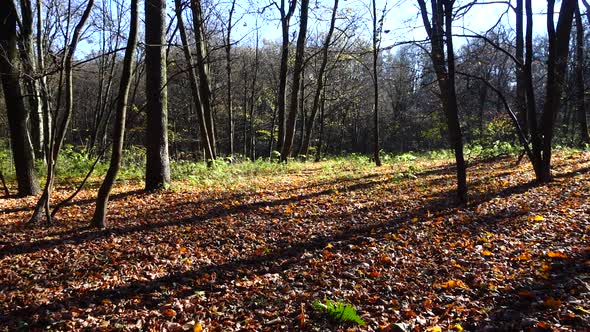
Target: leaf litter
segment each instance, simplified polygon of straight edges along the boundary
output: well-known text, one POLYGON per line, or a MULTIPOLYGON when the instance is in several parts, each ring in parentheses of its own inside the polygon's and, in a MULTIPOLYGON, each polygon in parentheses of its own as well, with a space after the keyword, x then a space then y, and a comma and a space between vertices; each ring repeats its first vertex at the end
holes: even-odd
MULTIPOLYGON (((331 174, 320 164, 310 164, 304 171, 256 178, 226 187, 196 187, 177 182, 175 190, 143 194, 140 183, 123 183, 118 185, 110 206, 110 228, 104 231, 86 228, 93 209, 94 190, 83 190, 76 203, 61 210, 55 226, 22 227, 35 202, 34 198, 0 200, 0 330, 70 330, 74 329, 140 331, 276 331, 280 330, 335 331, 395 331, 590 330, 590 198, 589 153, 579 153, 568 157, 562 153, 555 158, 554 181, 542 187, 534 184, 530 167, 525 162, 515 166, 512 157, 473 163, 469 169, 471 199, 469 204, 458 208, 453 201, 453 174, 451 165, 442 161, 414 161, 411 166, 423 170, 411 178, 400 176, 410 163, 358 170, 353 168, 331 174), (313 303, 324 298, 350 304, 367 325, 363 326, 336 321, 313 309, 313 303)), ((68 196, 67 190, 57 190, 57 198, 68 196)))

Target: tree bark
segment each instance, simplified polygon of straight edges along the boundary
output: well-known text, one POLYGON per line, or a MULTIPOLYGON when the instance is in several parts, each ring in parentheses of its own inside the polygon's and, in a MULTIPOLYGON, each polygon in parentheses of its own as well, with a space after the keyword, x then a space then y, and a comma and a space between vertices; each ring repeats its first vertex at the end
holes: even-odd
POLYGON ((279 9, 281 16, 281 29, 282 35, 281 56, 279 74, 279 85, 277 99, 278 127, 277 151, 282 151, 285 139, 285 126, 286 104, 286 90, 287 84, 288 64, 290 40, 289 39, 289 28, 290 20, 295 10, 297 4, 297 0, 282 0, 279 9), (285 8, 285 1, 288 1, 288 8, 285 8))
POLYGON ((380 137, 379 130, 379 97, 378 66, 379 44, 380 46, 379 36, 383 20, 378 22, 376 6, 376 0, 372 0, 372 14, 373 18, 372 22, 373 26, 372 51, 372 73, 374 102, 373 107, 374 116, 373 121, 373 136, 374 143, 373 150, 373 156, 376 166, 381 166, 381 162, 379 154, 380 150, 379 137, 380 137))
POLYGON ((516 97, 515 101, 516 105, 516 110, 521 128, 522 128, 526 135, 528 135, 528 126, 526 106, 525 82, 524 69, 523 65, 524 63, 524 41, 523 6, 523 0, 517 0, 516 3, 515 13, 516 17, 516 41, 515 58, 520 62, 516 66, 516 97))
POLYGON ((138 0, 131 0, 131 18, 129 35, 126 49, 124 57, 123 68, 120 81, 113 132, 113 142, 111 158, 108 171, 98 193, 95 210, 92 221, 92 225, 99 228, 103 228, 107 227, 106 218, 110 193, 116 179, 119 170, 122 157, 125 129, 127 106, 131 79, 133 68, 133 62, 137 41, 138 19, 138 0))
POLYGON ((230 157, 234 155, 234 141, 235 129, 234 124, 233 113, 232 76, 231 37, 232 26, 232 22, 233 16, 235 9, 236 0, 232 0, 231 7, 229 13, 228 21, 227 26, 227 32, 225 44, 226 60, 227 89, 227 98, 228 116, 229 144, 228 153, 230 157))
POLYGON ((542 156, 539 181, 543 182, 547 182, 551 180, 551 173, 552 141, 554 134, 554 128, 557 115, 561 106, 561 96, 564 85, 569 49, 570 34, 577 0, 563 0, 561 6, 557 26, 558 27, 554 27, 554 0, 549 0, 548 5, 547 24, 548 30, 549 52, 547 72, 546 95, 544 107, 541 122, 542 146, 542 156))
POLYGON ((584 31, 583 22, 579 6, 576 6, 575 14, 576 28, 576 44, 575 67, 575 82, 576 106, 579 124, 580 138, 580 144, 590 144, 590 138, 585 107, 585 92, 584 69, 584 31))
POLYGON ((334 4, 333 6, 329 29, 322 48, 322 60, 319 71, 317 75, 317 84, 315 92, 311 111, 307 120, 306 130, 304 136, 302 145, 301 154, 307 156, 309 150, 309 146, 317 112, 319 108, 321 94, 324 87, 325 73, 328 61, 328 53, 333 33, 335 29, 335 24, 339 1, 340 0, 334 0, 334 4))
POLYGON ((188 43, 188 39, 182 15, 182 5, 181 0, 175 0, 175 7, 177 18, 177 23, 179 28, 184 55, 187 63, 188 69, 187 74, 188 74, 191 87, 193 102, 196 110, 198 123, 205 153, 205 160, 208 167, 213 166, 213 148, 209 139, 208 128, 206 124, 204 113, 201 101, 199 88, 195 71, 193 58, 188 43))
POLYGON ((26 74, 23 77, 25 87, 29 96, 27 97, 31 124, 31 138, 36 159, 44 159, 43 144, 44 138, 42 105, 40 97, 39 86, 38 82, 33 78, 33 74, 36 73, 35 57, 33 43, 33 16, 31 0, 20 0, 21 14, 21 21, 20 42, 21 48, 20 52, 23 68, 26 74))
POLYGON ((289 107, 289 112, 285 127, 285 136, 284 143, 282 147, 280 161, 286 162, 291 152, 293 143, 296 120, 298 109, 298 98, 299 90, 304 63, 305 41, 307 34, 307 28, 309 4, 309 0, 301 0, 300 19, 300 24, 297 42, 294 68, 293 71, 293 76, 292 89, 289 107))
POLYGON ((193 15, 193 21, 196 43, 197 70, 199 79, 199 86, 201 102, 207 128, 207 132, 212 151, 212 159, 216 159, 216 144, 215 131, 212 106, 211 103, 212 95, 211 95, 209 58, 206 39, 204 31, 204 22, 201 5, 201 0, 193 0, 191 8, 193 15))
POLYGON ((167 78, 166 58, 164 50, 165 40, 165 17, 166 0, 145 0, 145 32, 146 54, 145 64, 146 68, 146 111, 147 115, 146 144, 146 164, 145 189, 149 191, 168 188, 170 182, 170 173, 167 126, 168 125, 167 92, 166 82, 167 78))
POLYGON ((16 172, 18 187, 18 196, 36 195, 40 191, 34 169, 34 154, 29 138, 27 124, 29 115, 24 104, 21 88, 19 81, 19 67, 17 53, 17 34, 16 30, 17 22, 17 13, 16 8, 12 0, 9 1, 0 7, 0 48, 3 52, 0 56, 0 73, 8 120, 12 150, 16 172))
POLYGON ((424 25, 431 42, 431 56, 436 74, 439 87, 441 94, 441 100, 443 111, 445 115, 448 132, 448 136, 451 147, 454 151, 456 163, 457 193, 458 203, 466 203, 468 199, 467 195, 466 166, 463 153, 463 145, 462 134, 458 116, 458 108, 455 84, 455 62, 453 45, 452 40, 452 9, 454 1, 448 0, 431 0, 432 23, 428 17, 428 13, 425 0, 418 0, 424 25), (445 42, 447 52, 445 61, 445 42))

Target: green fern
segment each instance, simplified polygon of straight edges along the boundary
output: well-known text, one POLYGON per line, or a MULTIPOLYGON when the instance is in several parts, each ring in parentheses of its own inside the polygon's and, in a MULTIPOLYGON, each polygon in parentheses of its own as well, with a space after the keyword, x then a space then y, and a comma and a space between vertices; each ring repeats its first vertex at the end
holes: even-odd
POLYGON ((357 313, 355 308, 350 304, 345 303, 338 301, 334 301, 324 298, 324 303, 318 300, 313 302, 313 308, 318 311, 322 311, 328 314, 332 318, 338 321, 345 322, 351 322, 363 326, 367 325, 360 317, 357 313))

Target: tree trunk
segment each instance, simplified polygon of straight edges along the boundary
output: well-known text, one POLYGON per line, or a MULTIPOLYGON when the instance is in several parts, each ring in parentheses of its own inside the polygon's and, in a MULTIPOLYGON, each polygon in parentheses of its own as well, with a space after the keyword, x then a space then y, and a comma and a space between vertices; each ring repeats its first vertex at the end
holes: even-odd
POLYGON ((379 46, 380 42, 379 40, 380 36, 379 36, 381 28, 378 29, 378 25, 382 26, 383 19, 378 22, 376 6, 376 0, 372 0, 372 14, 373 18, 372 22, 373 26, 372 51, 372 72, 374 101, 373 106, 374 117, 373 121, 374 133, 373 131, 374 137, 373 156, 376 166, 381 166, 381 162, 379 154, 380 150, 379 137, 379 96, 378 73, 378 64, 379 46))
POLYGON ((133 66, 133 60, 137 43, 138 17, 138 0, 131 0, 131 18, 129 35, 125 53, 118 95, 113 133, 113 144, 110 165, 104 180, 99 190, 94 215, 92 221, 93 226, 100 228, 104 228, 108 225, 106 223, 107 207, 110 193, 116 179, 119 170, 122 157, 124 140, 127 105, 133 66))
POLYGON ((301 0, 300 25, 296 49, 295 62, 293 72, 293 76, 292 89, 289 107, 289 112, 285 127, 285 137, 281 152, 281 161, 286 162, 291 152, 293 141, 298 107, 298 98, 299 88, 302 76, 304 63, 305 41, 307 34, 307 24, 308 18, 309 0, 301 0))
POLYGON ((576 24, 576 45, 575 68, 575 82, 576 104, 576 112, 578 116, 580 135, 580 144, 590 144, 590 138, 585 107, 585 100, 584 63, 584 30, 582 17, 580 11, 579 6, 576 6, 575 16, 576 24))
POLYGON ((229 142, 229 146, 228 153, 230 157, 234 155, 234 136, 235 132, 233 114, 232 86, 231 48, 231 39, 232 21, 233 15, 235 8, 236 0, 232 0, 231 7, 229 13, 225 46, 226 56, 226 64, 227 86, 227 96, 228 118, 229 142))
POLYGON ((216 159, 216 143, 213 113, 211 102, 212 97, 211 93, 210 78, 209 58, 206 40, 204 30, 204 22, 202 14, 201 0, 194 0, 191 7, 193 15, 193 19, 194 31, 195 31, 197 64, 201 102, 207 128, 207 133, 209 136, 209 141, 211 146, 213 159, 216 159))
POLYGON ((165 39, 165 17, 166 0, 145 0, 145 30, 146 56, 145 60, 146 74, 146 108, 147 118, 146 139, 146 164, 145 189, 149 191, 167 188, 170 183, 170 173, 167 126, 168 122, 167 116, 167 89, 166 85, 167 77, 166 59, 164 51, 165 39))
POLYGON ((277 100, 278 128, 277 151, 282 151, 285 139, 285 126, 286 104, 286 92, 287 82, 289 50, 290 41, 289 38, 289 28, 290 20, 296 8, 297 0, 281 0, 280 12, 281 16, 282 46, 281 44, 281 56, 279 74, 279 86, 277 100), (285 1, 289 1, 288 9, 285 8, 285 1))
POLYGON ((17 22, 17 12, 12 0, 0 7, 0 49, 4 50, 0 58, 0 73, 8 120, 11 143, 18 185, 18 196, 36 195, 40 191, 34 171, 34 155, 28 133, 27 124, 29 115, 24 104, 19 79, 17 49, 17 34, 16 30, 17 22))
POLYGON ((554 0, 549 0, 548 5, 547 23, 548 29, 549 51, 547 73, 546 96, 541 122, 542 138, 542 151, 541 176, 538 180, 542 182, 547 182, 551 180, 551 173, 550 169, 552 153, 552 141, 554 134, 554 129, 556 118, 561 106, 561 95, 563 90, 568 57, 570 35, 576 3, 576 0, 563 0, 561 6, 557 27, 554 27, 554 0))
POLYGON ((20 0, 21 14, 21 21, 20 42, 21 48, 20 53, 24 71, 27 73, 23 78, 27 93, 30 96, 27 97, 31 122, 31 137, 36 159, 44 159, 43 144, 44 139, 43 126, 42 104, 40 97, 39 86, 38 82, 33 78, 33 74, 36 73, 35 57, 33 43, 33 16, 31 0, 20 0))
POLYGON ((208 128, 207 128, 198 85, 197 78, 194 68, 194 62, 188 44, 188 40, 182 14, 182 5, 181 0, 175 0, 175 7, 177 19, 177 24, 179 28, 184 53, 188 68, 188 74, 191 87, 193 102, 196 110, 198 123, 205 153, 204 158, 209 168, 213 165, 213 148, 209 139, 208 128))
POLYGON ((432 23, 429 19, 426 5, 424 0, 418 0, 421 10, 421 14, 426 30, 431 42, 431 56, 436 74, 441 95, 442 108, 445 115, 449 140, 451 147, 454 151, 456 163, 457 193, 457 198, 460 203, 467 203, 466 165, 463 153, 463 147, 462 134, 458 116, 458 109, 455 82, 455 62, 453 45, 452 40, 452 13, 453 1, 447 0, 431 0, 432 23), (445 42, 447 50, 446 59, 445 61, 445 42))
POLYGON ((516 110, 520 125, 526 135, 528 135, 528 126, 526 104, 524 66, 524 36, 523 29, 524 31, 523 18, 523 0, 517 0, 515 12, 516 18, 516 42, 515 57, 520 62, 516 66, 516 100, 515 98, 516 106, 516 110))
POLYGON ((339 1, 340 0, 334 0, 334 4, 333 6, 329 29, 322 48, 322 60, 318 74, 316 90, 315 89, 314 98, 311 110, 307 120, 306 130, 303 139, 301 154, 307 156, 309 148, 309 146, 317 112, 319 108, 320 96, 324 87, 325 73, 328 60, 328 53, 333 33, 335 29, 335 24, 339 1))

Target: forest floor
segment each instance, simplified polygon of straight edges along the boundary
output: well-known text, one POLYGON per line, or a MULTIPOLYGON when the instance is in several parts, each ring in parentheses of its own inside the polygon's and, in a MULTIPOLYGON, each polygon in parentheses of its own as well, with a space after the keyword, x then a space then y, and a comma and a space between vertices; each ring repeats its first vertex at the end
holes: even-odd
MULTIPOLYGON (((0 199, 0 330, 50 330, 233 331, 242 330, 273 331, 296 330, 321 331, 435 331, 590 330, 590 152, 561 152, 554 158, 554 181, 541 187, 535 184, 528 161, 515 166, 516 157, 474 162, 469 166, 470 204, 458 208, 453 201, 454 178, 451 161, 415 160, 376 168, 326 162, 315 163, 278 175, 237 178, 222 185, 195 186, 180 181, 169 191, 143 194, 140 183, 120 183, 111 202, 108 230, 88 229, 96 187, 83 191, 72 204, 61 211, 54 226, 23 227, 36 199, 0 199), (352 304, 367 326, 338 321, 315 309, 313 301, 328 299, 352 304)), ((55 195, 62 199, 72 191, 63 187, 55 195)))

